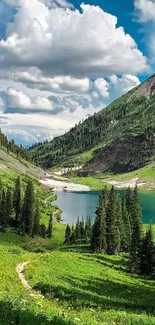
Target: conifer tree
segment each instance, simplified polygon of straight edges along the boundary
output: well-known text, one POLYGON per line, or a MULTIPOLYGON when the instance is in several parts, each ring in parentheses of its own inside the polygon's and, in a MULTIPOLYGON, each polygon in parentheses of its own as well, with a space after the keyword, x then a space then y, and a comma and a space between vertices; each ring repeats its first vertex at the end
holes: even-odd
POLYGON ((72 226, 70 240, 70 242, 74 244, 76 241, 76 236, 74 226, 73 224, 72 226))
POLYGON ((8 186, 6 194, 6 226, 12 225, 12 221, 11 223, 12 220, 13 212, 13 203, 12 192, 10 188, 8 186))
POLYGON ((121 195, 116 194, 116 248, 117 252, 119 252, 121 248, 121 242, 124 230, 123 228, 122 211, 120 196, 121 195))
POLYGON ((80 221, 80 238, 83 239, 84 239, 85 233, 85 229, 84 218, 82 215, 82 221, 80 221))
POLYGON ((50 238, 52 237, 53 229, 53 216, 51 212, 48 225, 47 233, 47 237, 50 238))
POLYGON ((92 235, 92 226, 91 217, 87 217, 86 219, 85 228, 85 238, 87 243, 89 243, 91 241, 92 235))
POLYGON ((141 213, 142 215, 141 209, 137 186, 136 186, 133 193, 133 205, 132 218, 133 218, 131 242, 130 253, 130 260, 129 258, 130 265, 130 269, 132 273, 134 272, 138 274, 140 262, 140 251, 142 239, 142 232, 141 213))
POLYGON ((40 214, 39 203, 37 199, 36 203, 34 215, 34 222, 33 231, 33 235, 37 235, 35 236, 39 235, 40 229, 40 214))
POLYGON ((122 205, 122 218, 123 226, 123 230, 121 238, 121 247, 122 251, 127 252, 129 252, 131 243, 131 227, 129 215, 126 207, 126 201, 124 198, 122 205))
POLYGON ((3 188, 2 193, 1 199, 0 210, 0 224, 2 227, 3 230, 5 228, 7 224, 6 211, 6 198, 5 191, 3 188))
POLYGON ((152 226, 151 228, 151 224, 145 235, 142 241, 141 249, 140 254, 140 274, 147 276, 153 275, 155 271, 155 249, 153 241, 152 226))
POLYGON ((116 254, 118 251, 118 245, 120 241, 120 235, 119 230, 117 226, 116 219, 117 203, 117 199, 114 187, 112 186, 109 196, 109 198, 106 211, 106 219, 107 237, 107 253, 110 254, 116 254))
POLYGON ((97 210, 96 211, 96 216, 95 221, 93 226, 92 231, 91 245, 93 250, 98 253, 105 252, 107 247, 106 236, 106 220, 105 207, 105 203, 103 195, 103 193, 101 193, 99 201, 99 206, 97 210))
POLYGON ((21 214, 21 183, 20 178, 19 176, 16 180, 15 185, 13 197, 13 203, 15 214, 15 226, 18 227, 19 227, 19 221, 21 214))
POLYGON ((44 239, 46 236, 46 228, 45 224, 41 224, 40 227, 40 234, 44 239))
POLYGON ((81 230, 79 216, 77 219, 75 230, 75 234, 76 240, 79 240, 81 237, 81 230))
POLYGON ((35 197, 33 184, 31 180, 29 180, 27 184, 24 197, 23 212, 25 227, 25 232, 30 236, 34 235, 33 234, 34 220, 35 202, 35 197))
POLYGON ((132 192, 130 188, 130 187, 126 190, 125 197, 125 202, 126 208, 129 216, 130 226, 131 224, 131 228, 132 230, 133 222, 133 218, 134 204, 133 199, 132 192))
POLYGON ((67 224, 65 234, 65 244, 70 244, 71 230, 69 224, 67 224))

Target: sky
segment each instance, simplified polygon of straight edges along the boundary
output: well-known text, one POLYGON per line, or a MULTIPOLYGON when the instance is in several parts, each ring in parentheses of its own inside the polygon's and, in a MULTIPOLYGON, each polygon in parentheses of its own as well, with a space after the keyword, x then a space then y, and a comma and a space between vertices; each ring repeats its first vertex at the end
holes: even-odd
POLYGON ((11 139, 15 139, 16 143, 27 145, 47 139, 51 141, 54 137, 64 133, 80 121, 100 110, 117 98, 142 82, 155 72, 155 0, 87 0, 83 2, 79 0, 30 0, 0 0, 0 7, 0 126, 3 132, 11 139))

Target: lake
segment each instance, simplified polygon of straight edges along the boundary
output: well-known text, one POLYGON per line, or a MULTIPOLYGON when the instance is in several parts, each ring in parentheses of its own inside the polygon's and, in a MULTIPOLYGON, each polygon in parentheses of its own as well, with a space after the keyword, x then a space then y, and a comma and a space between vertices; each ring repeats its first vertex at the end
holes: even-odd
MULTIPOLYGON (((94 220, 95 215, 95 211, 98 205, 99 198, 100 192, 90 191, 92 192, 56 192, 57 198, 57 200, 53 203, 55 204, 63 210, 62 216, 63 222, 66 223, 75 224, 78 216, 80 217, 85 216, 83 217, 89 216, 94 220)), ((144 192, 140 191, 139 194, 142 206, 143 216, 142 220, 144 224, 148 224, 150 221, 155 224, 155 192, 144 192)), ((123 197, 124 193, 123 191, 120 191, 121 197, 123 197)))

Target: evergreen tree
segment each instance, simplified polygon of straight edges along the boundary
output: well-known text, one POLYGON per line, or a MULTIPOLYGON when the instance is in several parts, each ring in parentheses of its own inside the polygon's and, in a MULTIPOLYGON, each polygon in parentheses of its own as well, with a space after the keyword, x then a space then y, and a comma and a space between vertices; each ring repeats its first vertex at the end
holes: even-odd
POLYGON ((76 236, 74 226, 73 224, 72 226, 70 240, 70 241, 73 245, 76 241, 76 236))
POLYGON ((137 186, 136 186, 134 190, 133 197, 133 204, 132 219, 133 217, 132 232, 131 240, 130 255, 129 261, 130 263, 130 269, 132 273, 134 272, 138 274, 140 262, 140 251, 142 239, 142 229, 141 216, 141 212, 140 199, 139 201, 137 186))
POLYGON ((105 206, 105 202, 103 198, 103 192, 100 196, 99 202, 99 206, 97 210, 96 211, 96 216, 95 221, 93 226, 92 231, 91 245, 93 250, 98 253, 105 252, 107 247, 106 236, 106 221, 105 206))
POLYGON ((2 192, 0 208, 0 224, 3 230, 5 228, 7 224, 6 211, 6 198, 5 191, 3 188, 2 192))
POLYGON ((6 194, 6 226, 12 225, 13 208, 13 201, 12 192, 10 188, 8 186, 6 194))
POLYGON ((120 242, 120 234, 119 230, 117 226, 116 218, 117 204, 117 198, 114 187, 112 186, 109 196, 109 198, 106 211, 106 218, 107 236, 107 253, 110 254, 116 254, 118 251, 118 246, 120 242))
POLYGON ((121 248, 121 244, 122 238, 124 231, 123 226, 122 213, 122 209, 121 204, 120 195, 116 194, 116 248, 117 252, 119 252, 121 248))
POLYGON ((65 244, 70 244, 71 230, 69 224, 67 224, 65 234, 65 244))
POLYGON ((132 192, 130 188, 130 187, 126 190, 125 197, 125 203, 127 212, 128 212, 130 224, 131 226, 131 230, 133 226, 133 218, 134 204, 133 199, 132 192))
POLYGON ((40 234, 44 239, 46 236, 46 228, 45 224, 41 224, 40 227, 40 234))
POLYGON ((40 229, 40 214, 39 203, 37 199, 36 204, 34 215, 34 222, 33 231, 33 235, 39 235, 40 229))
POLYGON ((91 217, 87 217, 86 219, 85 228, 85 237, 87 243, 88 241, 88 244, 91 240, 92 236, 92 226, 91 217))
POLYGON ((30 236, 34 235, 33 234, 34 221, 35 203, 35 197, 33 184, 31 180, 29 180, 27 184, 24 197, 23 212, 25 227, 25 232, 30 236))
POLYGON ((141 249, 140 254, 140 274, 147 276, 153 275, 155 271, 155 249, 153 241, 152 227, 150 226, 145 235, 142 241, 141 249))
POLYGON ((126 207, 126 201, 124 198, 122 205, 122 216, 123 226, 123 230, 121 238, 121 248, 123 252, 129 252, 131 243, 131 227, 129 215, 126 207))
POLYGON ((13 205, 15 213, 15 226, 18 227, 19 227, 19 221, 21 214, 21 183, 20 178, 19 176, 16 180, 15 185, 13 197, 13 205))
POLYGON ((52 237, 53 229, 53 219, 52 212, 49 219, 49 222, 47 232, 47 237, 50 238, 52 237))
POLYGON ((78 216, 75 229, 75 234, 76 240, 79 240, 81 237, 81 230, 79 218, 78 216))
POLYGON ((80 221, 80 238, 83 239, 84 239, 85 233, 85 229, 84 218, 82 215, 82 221, 80 221))

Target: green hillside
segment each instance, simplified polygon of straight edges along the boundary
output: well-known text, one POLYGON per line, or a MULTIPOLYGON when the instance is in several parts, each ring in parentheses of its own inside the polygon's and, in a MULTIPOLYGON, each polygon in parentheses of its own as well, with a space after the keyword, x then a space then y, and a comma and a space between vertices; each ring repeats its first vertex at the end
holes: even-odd
POLYGON ((139 86, 135 88, 99 112, 90 117, 82 123, 81 122, 64 135, 56 138, 52 141, 37 145, 31 148, 31 155, 40 165, 46 168, 51 168, 57 166, 67 166, 75 164, 84 164, 88 169, 104 171, 112 171, 116 172, 125 171, 131 171, 144 166, 150 161, 155 153, 155 139, 154 135, 155 129, 155 74, 152 77, 139 86), (110 158, 112 152, 112 162, 110 158), (121 155, 121 164, 119 159, 121 155))

